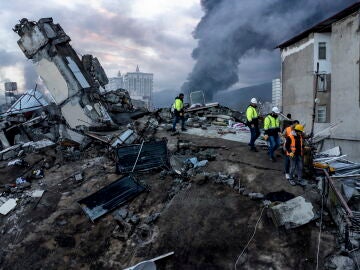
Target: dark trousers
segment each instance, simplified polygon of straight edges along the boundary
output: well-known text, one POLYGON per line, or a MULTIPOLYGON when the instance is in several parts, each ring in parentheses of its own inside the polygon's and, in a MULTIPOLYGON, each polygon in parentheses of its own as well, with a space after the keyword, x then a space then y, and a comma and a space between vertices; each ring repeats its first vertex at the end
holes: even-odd
POLYGON ((255 125, 255 127, 254 128, 250 127, 251 137, 250 141, 248 145, 253 148, 254 146, 255 148, 255 142, 256 140, 260 135, 259 127, 255 125))
POLYGON ((173 125, 172 130, 174 131, 176 130, 176 126, 177 122, 179 122, 181 119, 181 126, 183 130, 185 127, 185 120, 184 116, 182 116, 175 114, 173 122, 173 125))
POLYGON ((285 154, 285 174, 289 174, 290 170, 290 160, 289 156, 285 154))
POLYGON ((303 157, 299 155, 296 155, 292 158, 290 158, 290 177, 293 178, 294 178, 295 174, 295 171, 297 171, 297 176, 298 180, 300 180, 302 179, 303 165, 303 157))
POLYGON ((269 136, 268 141, 268 151, 270 158, 275 158, 274 153, 278 148, 280 144, 280 139, 278 135, 274 136, 269 136))

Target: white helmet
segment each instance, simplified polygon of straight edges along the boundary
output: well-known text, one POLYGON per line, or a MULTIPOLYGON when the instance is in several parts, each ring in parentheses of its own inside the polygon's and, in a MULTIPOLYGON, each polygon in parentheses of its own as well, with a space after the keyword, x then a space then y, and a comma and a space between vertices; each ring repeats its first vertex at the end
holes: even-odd
POLYGON ((280 111, 278 107, 273 107, 272 109, 272 113, 273 112, 277 114, 281 112, 280 111))
POLYGON ((252 98, 250 102, 253 104, 257 104, 257 102, 256 98, 252 98))

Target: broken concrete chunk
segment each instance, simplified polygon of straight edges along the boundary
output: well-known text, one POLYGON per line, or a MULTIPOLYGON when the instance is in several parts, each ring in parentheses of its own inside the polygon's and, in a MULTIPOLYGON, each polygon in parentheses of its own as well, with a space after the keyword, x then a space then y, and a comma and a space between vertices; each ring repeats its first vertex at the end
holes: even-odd
POLYGON ((74 177, 76 181, 81 181, 83 178, 81 171, 80 173, 75 174, 74 177))
POLYGON ((128 210, 126 208, 123 208, 119 209, 119 210, 115 212, 115 216, 118 217, 119 217, 124 220, 128 215, 128 210))
POLYGON ((195 157, 191 158, 190 158, 186 160, 187 163, 191 163, 192 164, 194 168, 201 167, 205 166, 208 162, 208 160, 202 160, 200 161, 195 157))
POLYGON ((263 199, 265 196, 261 193, 250 193, 247 195, 251 198, 249 199, 258 200, 263 199))
POLYGON ((16 204, 16 199, 8 199, 7 201, 0 206, 0 214, 5 215, 6 215, 12 210, 16 207, 17 203, 16 204))
POLYGON ((313 210, 313 206, 310 202, 306 202, 304 197, 299 196, 288 201, 274 206, 270 208, 271 210, 271 216, 276 226, 284 226, 287 228, 295 228, 305 224, 309 222, 314 219, 315 215, 313 210))
POLYGON ((33 142, 33 141, 23 144, 22 147, 26 152, 26 150, 30 151, 35 150, 40 150, 45 148, 50 147, 55 145, 55 143, 50 140, 46 139, 44 139, 39 141, 33 142))
POLYGON ((329 269, 340 270, 354 270, 355 268, 355 266, 354 262, 351 258, 344 256, 338 255, 340 256, 333 256, 330 260, 331 268, 329 269))
POLYGON ((140 218, 139 215, 136 214, 132 216, 129 221, 131 221, 129 222, 135 225, 139 223, 140 222, 140 218))
POLYGON ((46 191, 43 190, 35 190, 31 193, 31 197, 36 198, 40 198, 42 197, 44 192, 46 191))
POLYGON ((232 188, 234 186, 235 180, 232 178, 230 178, 226 180, 225 183, 232 188))
POLYGON ((24 166, 28 165, 24 160, 20 159, 16 159, 14 160, 13 160, 9 162, 8 162, 7 166, 24 166))
POLYGON ((149 224, 153 223, 154 222, 160 217, 160 213, 154 213, 144 219, 144 223, 149 224))
POLYGON ((0 156, 2 160, 6 160, 11 159, 18 156, 18 152, 20 149, 20 145, 15 145, 0 151, 0 156))

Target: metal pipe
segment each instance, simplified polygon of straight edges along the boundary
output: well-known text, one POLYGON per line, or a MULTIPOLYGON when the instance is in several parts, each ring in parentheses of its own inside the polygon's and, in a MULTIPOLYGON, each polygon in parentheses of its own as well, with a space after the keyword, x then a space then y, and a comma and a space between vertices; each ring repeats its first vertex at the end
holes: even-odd
POLYGON ((351 175, 335 175, 331 177, 333 178, 341 178, 356 177, 360 177, 360 174, 355 174, 351 175))
POLYGON ((324 172, 327 180, 328 180, 330 187, 334 190, 335 194, 340 201, 341 204, 347 213, 347 216, 345 216, 346 221, 350 223, 351 225, 350 219, 349 221, 348 217, 353 217, 352 211, 351 210, 347 204, 343 197, 340 193, 335 186, 333 181, 329 175, 326 169, 323 169, 324 172))

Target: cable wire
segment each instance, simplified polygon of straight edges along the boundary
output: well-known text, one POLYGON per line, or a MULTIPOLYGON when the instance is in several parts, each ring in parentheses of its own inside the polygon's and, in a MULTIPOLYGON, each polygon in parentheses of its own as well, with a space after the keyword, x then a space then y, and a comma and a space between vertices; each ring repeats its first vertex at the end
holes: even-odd
POLYGON ((247 248, 254 237, 257 229, 257 227, 262 217, 263 212, 266 207, 267 209, 267 206, 264 206, 261 211, 260 216, 257 221, 255 225, 254 231, 250 239, 244 248, 241 253, 238 257, 235 264, 235 270, 237 269, 237 264, 239 260, 244 253, 246 249, 247 248))
POLYGON ((322 195, 321 204, 320 221, 320 226, 318 238, 317 254, 316 257, 316 270, 318 270, 319 262, 319 256, 320 246, 322 230, 323 208, 324 199, 324 195, 322 195))
POLYGON ((139 152, 138 153, 136 160, 132 169, 131 173, 134 172, 136 166, 141 152, 144 142, 144 140, 142 140, 142 141, 139 152))

